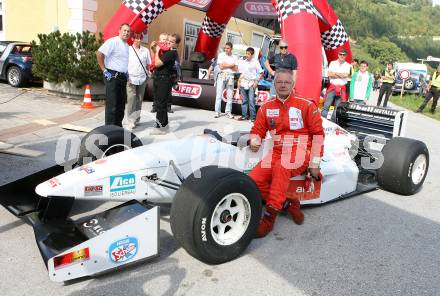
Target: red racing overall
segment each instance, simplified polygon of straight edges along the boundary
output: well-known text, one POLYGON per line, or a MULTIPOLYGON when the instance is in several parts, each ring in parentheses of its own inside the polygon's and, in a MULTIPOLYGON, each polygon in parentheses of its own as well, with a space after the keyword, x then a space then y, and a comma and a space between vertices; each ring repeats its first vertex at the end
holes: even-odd
POLYGON ((256 183, 266 203, 266 208, 271 208, 278 212, 282 209, 285 201, 290 178, 297 175, 304 173, 308 167, 314 164, 317 168, 323 153, 323 146, 324 134, 321 116, 315 104, 311 101, 291 95, 285 102, 277 98, 269 101, 260 107, 250 137, 251 141, 261 141, 269 130, 274 142, 273 152, 269 154, 253 168, 249 175, 256 183))

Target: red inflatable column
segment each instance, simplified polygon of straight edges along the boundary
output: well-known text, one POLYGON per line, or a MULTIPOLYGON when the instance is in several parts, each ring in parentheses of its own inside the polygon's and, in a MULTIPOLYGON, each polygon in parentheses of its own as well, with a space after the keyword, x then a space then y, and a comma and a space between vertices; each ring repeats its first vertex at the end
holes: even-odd
POLYGON ((298 62, 297 77, 295 89, 298 95, 312 100, 318 105, 320 96, 322 75, 322 54, 320 32, 317 16, 319 15, 310 0, 297 1, 291 0, 278 0, 276 6, 277 13, 281 28, 282 38, 287 40, 289 47, 289 51, 296 56, 298 62))
POLYGON ((346 32, 341 22, 335 12, 325 0, 312 0, 315 6, 322 16, 319 21, 319 25, 320 27, 322 44, 325 50, 328 62, 338 59, 338 52, 343 48, 348 52, 347 59, 348 62, 351 62, 352 58, 351 48, 350 47, 348 34, 346 32))
POLYGON ((202 25, 202 29, 200 30, 195 48, 195 52, 201 52, 205 53, 208 59, 215 57, 222 35, 225 29, 227 24, 237 8, 241 2, 241 0, 213 0, 207 13, 203 21, 202 25))
POLYGON ((132 32, 142 33, 150 23, 156 18, 166 9, 179 2, 181 0, 124 0, 119 8, 105 27, 103 31, 103 36, 104 40, 118 35, 119 28, 121 24, 126 23, 130 25, 132 32))

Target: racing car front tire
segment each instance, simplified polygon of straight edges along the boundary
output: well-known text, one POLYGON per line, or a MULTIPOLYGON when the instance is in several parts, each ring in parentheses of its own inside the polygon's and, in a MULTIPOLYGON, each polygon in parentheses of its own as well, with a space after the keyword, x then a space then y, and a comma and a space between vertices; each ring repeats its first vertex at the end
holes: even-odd
POLYGON ((104 125, 94 129, 84 136, 81 141, 77 163, 79 166, 113 154, 129 149, 141 146, 143 145, 142 141, 137 136, 121 127, 113 125, 104 125))
POLYGON ((171 229, 176 240, 190 255, 207 264, 220 264, 232 260, 240 255, 247 247, 255 235, 261 216, 262 208, 260 192, 252 179, 246 175, 233 169, 208 166, 190 175, 184 182, 175 195, 171 209, 171 229))
POLYGON ((423 184, 426 177, 429 165, 429 152, 426 146, 423 142, 417 140, 401 137, 394 137, 386 144, 382 150, 384 161, 383 165, 378 169, 377 176, 379 184, 383 189, 402 195, 411 195, 417 192, 423 184))

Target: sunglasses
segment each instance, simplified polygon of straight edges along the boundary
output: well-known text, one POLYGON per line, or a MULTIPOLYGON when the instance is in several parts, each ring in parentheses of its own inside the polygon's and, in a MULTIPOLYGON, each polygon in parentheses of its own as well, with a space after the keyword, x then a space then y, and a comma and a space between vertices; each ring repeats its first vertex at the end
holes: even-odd
POLYGON ((280 46, 280 49, 287 49, 289 47, 287 46, 280 46))
POLYGON ((342 53, 340 54, 338 55, 340 56, 345 56, 347 55, 342 53))

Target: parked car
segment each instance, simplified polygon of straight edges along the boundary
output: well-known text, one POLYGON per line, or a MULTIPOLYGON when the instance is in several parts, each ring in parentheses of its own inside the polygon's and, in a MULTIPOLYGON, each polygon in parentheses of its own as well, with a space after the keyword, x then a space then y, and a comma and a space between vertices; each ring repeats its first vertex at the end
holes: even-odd
POLYGON ((406 70, 410 72, 410 77, 405 80, 404 91, 408 93, 419 94, 421 90, 420 90, 425 82, 424 80, 427 75, 428 71, 427 70, 427 66, 423 64, 413 63, 396 63, 395 66, 396 77, 395 84, 393 87, 393 93, 400 93, 403 83, 402 79, 400 77, 400 71, 406 70))
POLYGON ((36 80, 31 71, 32 67, 32 48, 31 44, 25 42, 7 41, 0 41, 0 79, 6 80, 11 86, 15 87, 19 87, 32 80, 36 80))

